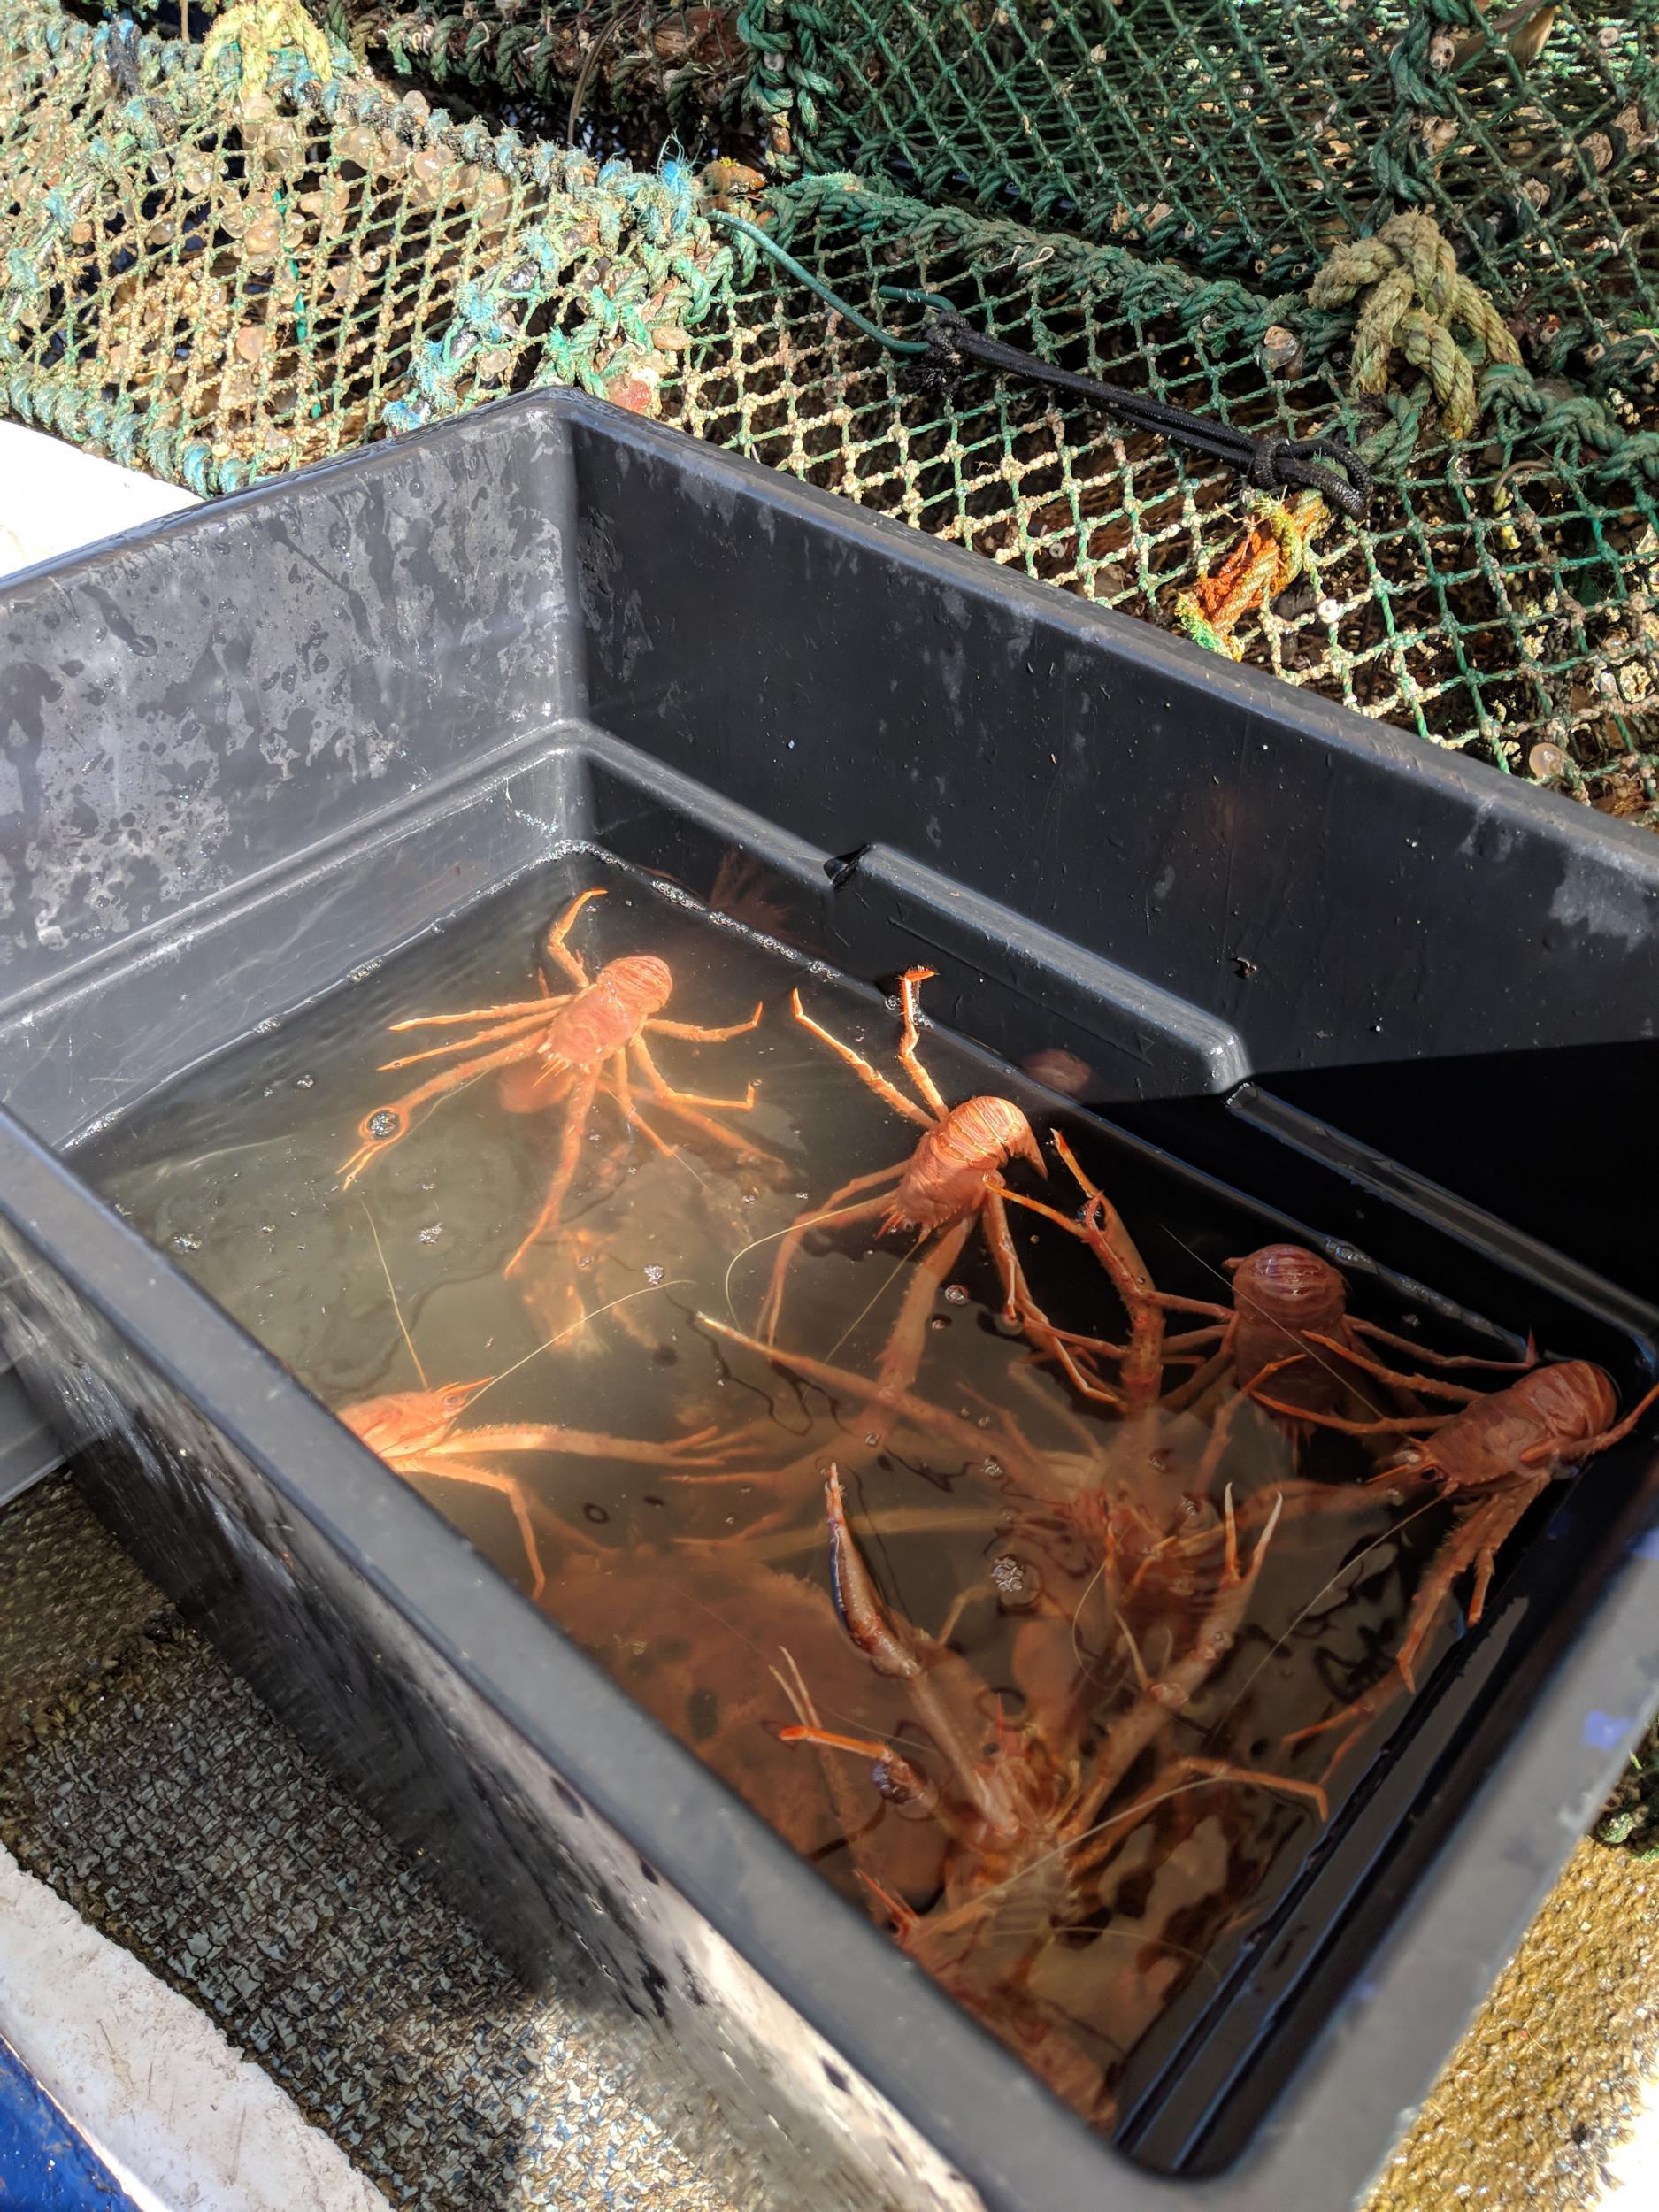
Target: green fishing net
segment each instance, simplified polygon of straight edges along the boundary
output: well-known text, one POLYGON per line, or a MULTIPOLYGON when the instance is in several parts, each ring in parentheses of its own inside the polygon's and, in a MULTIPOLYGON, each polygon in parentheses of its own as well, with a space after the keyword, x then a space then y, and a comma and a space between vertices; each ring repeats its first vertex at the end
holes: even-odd
POLYGON ((200 490, 219 490, 543 380, 572 380, 963 546, 1629 819, 1659 823, 1659 0, 1484 16, 1473 2, 1211 0, 748 0, 718 8, 626 0, 352 0, 304 17, 296 0, 242 0, 208 42, 85 27, 48 0, 0 0, 0 390, 13 412, 200 490), (1345 436, 1377 476, 1370 513, 1354 526, 1311 495, 1254 491, 1234 469, 1125 426, 1094 402, 979 368, 933 392, 808 282, 914 341, 924 311, 879 297, 884 284, 946 295, 978 328, 1038 356, 1250 432, 1345 436), (422 80, 455 113, 387 88, 422 80), (597 159, 619 130, 645 160, 597 159))
POLYGON ((759 0, 743 17, 758 57, 750 96, 784 165, 901 174, 918 197, 961 199, 1093 238, 1141 246, 1275 289, 1306 285, 1333 247, 1410 208, 1432 215, 1475 282, 1533 324, 1547 367, 1586 343, 1625 347, 1625 372, 1659 365, 1659 0, 1540 6, 1506 29, 1467 0, 759 0))
MULTIPOLYGON (((1424 385, 1357 404, 1347 392, 1354 319, 1133 253, 903 198, 850 177, 808 178, 768 196, 774 236, 865 316, 914 333, 918 317, 877 296, 882 284, 942 292, 979 327, 1064 365, 1259 431, 1306 434, 1340 421, 1377 466, 1379 483, 1364 527, 1331 523, 1309 541, 1303 571, 1240 622, 1233 649, 1284 678, 1632 817, 1655 818, 1659 757, 1659 454, 1630 444, 1604 414, 1611 456, 1586 437, 1583 409, 1513 373, 1498 388, 1475 435, 1448 441, 1424 385)), ((1174 627, 1196 580, 1222 565, 1259 512, 1232 471, 1119 426, 1091 403, 984 373, 969 375, 945 401, 910 388, 903 365, 824 305, 764 253, 741 252, 727 283, 730 297, 705 323, 664 390, 668 418, 723 444, 1097 602, 1174 627)))
POLYGON ((503 95, 518 120, 587 145, 597 140, 650 157, 669 133, 693 151, 738 128, 749 58, 737 31, 734 7, 677 4, 677 0, 335 0, 342 33, 355 48, 396 72, 481 101, 503 95))
POLYGON ((0 387, 12 413, 204 494, 221 491, 541 381, 575 382, 640 411, 653 409, 663 369, 708 300, 725 253, 683 183, 431 113, 418 94, 399 101, 339 61, 325 81, 291 54, 257 93, 239 89, 230 59, 209 65, 200 46, 151 34, 121 41, 54 10, 4 0, 0 14, 0 387))

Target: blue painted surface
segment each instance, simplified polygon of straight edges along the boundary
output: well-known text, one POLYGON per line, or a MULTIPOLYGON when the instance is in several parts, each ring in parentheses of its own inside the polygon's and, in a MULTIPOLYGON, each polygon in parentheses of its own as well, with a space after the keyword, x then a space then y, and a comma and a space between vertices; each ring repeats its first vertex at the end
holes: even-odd
POLYGON ((132 2202, 8 2046, 0 2040, 0 2206, 6 2212, 133 2212, 132 2202))
POLYGON ((1634 1716, 1611 1715, 1593 1709, 1586 1717, 1583 1725, 1583 1740, 1594 1749, 1609 1751, 1617 1747, 1636 1725, 1634 1716))

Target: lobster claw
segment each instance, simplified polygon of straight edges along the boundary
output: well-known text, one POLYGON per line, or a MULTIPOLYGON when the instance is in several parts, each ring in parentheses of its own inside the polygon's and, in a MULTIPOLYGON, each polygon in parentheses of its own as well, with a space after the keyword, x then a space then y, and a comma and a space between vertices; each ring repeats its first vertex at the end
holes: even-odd
POLYGON ((846 1633, 879 1674, 893 1678, 913 1680, 926 1671, 923 1659, 883 1601, 847 1521, 843 1491, 838 1471, 832 1463, 826 1480, 826 1500, 830 1546, 833 1597, 846 1633))

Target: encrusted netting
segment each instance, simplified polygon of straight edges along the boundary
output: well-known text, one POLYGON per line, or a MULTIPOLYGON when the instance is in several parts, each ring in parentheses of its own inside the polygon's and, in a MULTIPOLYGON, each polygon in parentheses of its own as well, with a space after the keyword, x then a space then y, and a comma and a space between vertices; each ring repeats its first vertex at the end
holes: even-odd
POLYGON ((734 8, 676 4, 678 0, 334 0, 343 35, 357 49, 397 72, 483 101, 503 96, 552 135, 588 142, 597 136, 635 153, 653 153, 667 134, 691 151, 738 127, 749 57, 737 33, 734 8))
MULTIPOLYGON (((980 327, 1050 360, 1253 428, 1308 434, 1343 416, 1378 460, 1380 483, 1365 527, 1329 526, 1312 538, 1303 576, 1248 611, 1233 641, 1247 658, 1359 709, 1561 786, 1617 813, 1655 819, 1659 792, 1659 474, 1596 450, 1570 403, 1545 412, 1497 404, 1476 437, 1448 442, 1420 397, 1382 402, 1363 415, 1344 400, 1349 319, 1307 312, 1294 331, 1278 321, 1285 303, 1168 263, 900 198, 849 178, 811 179, 769 196, 775 236, 862 312, 891 324, 902 311, 876 297, 883 283, 944 292, 980 327)), ((1100 603, 1172 626, 1181 601, 1250 534, 1237 473, 1118 426, 1089 403, 989 374, 969 377, 945 401, 911 390, 900 365, 759 255, 664 389, 666 416, 704 436, 1100 603)))
POLYGON ((450 121, 342 68, 325 82, 302 67, 274 72, 267 92, 241 99, 196 45, 148 34, 113 55, 109 34, 24 0, 0 5, 1 388, 12 412, 204 493, 221 491, 540 381, 575 382, 637 410, 653 409, 663 366, 707 301, 726 252, 696 210, 688 183, 450 121))
POLYGON ((1271 288, 1306 284, 1333 248, 1407 208, 1433 215, 1465 269, 1504 311, 1529 319, 1546 369, 1587 346, 1623 348, 1622 373, 1652 379, 1659 358, 1659 0, 1542 6, 1506 31, 1471 0, 757 0, 742 15, 758 57, 750 92, 780 163, 901 175, 919 197, 964 199, 1086 236, 1133 243, 1271 288))
POLYGON ((1659 0, 1601 20, 1570 8, 1486 22, 1469 0, 1354 8, 1166 0, 849 0, 833 11, 776 0, 695 9, 649 0, 410 0, 328 11, 333 46, 295 0, 239 0, 208 41, 86 27, 47 0, 0 0, 0 396, 14 413, 201 491, 219 491, 541 381, 573 381, 1048 580, 1629 818, 1659 821, 1659 197, 1653 193, 1659 0), (1252 493, 1236 470, 1122 426, 1093 402, 974 367, 948 393, 916 391, 895 359, 728 224, 732 211, 757 218, 807 271, 877 322, 918 335, 922 311, 879 299, 884 282, 946 294, 981 333, 1256 435, 1340 434, 1362 452, 1379 486, 1363 524, 1351 527, 1314 492, 1252 493), (628 112, 634 138, 672 129, 676 101, 688 141, 765 159, 780 185, 723 157, 697 178, 680 155, 637 165, 564 149, 572 121, 628 112), (463 123, 369 74, 362 56, 446 85, 463 123), (727 134, 740 107, 762 127, 753 148, 727 134), (822 167, 844 152, 861 178, 822 167))

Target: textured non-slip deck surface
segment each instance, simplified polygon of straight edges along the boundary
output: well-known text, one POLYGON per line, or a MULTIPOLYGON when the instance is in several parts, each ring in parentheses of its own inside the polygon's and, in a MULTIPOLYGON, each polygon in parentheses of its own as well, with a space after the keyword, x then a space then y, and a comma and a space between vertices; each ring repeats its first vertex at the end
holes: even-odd
MULTIPOLYGON (((431 2212, 587 2212, 588 2207, 767 2212, 772 2185, 711 2108, 654 2081, 649 2045, 575 1959, 555 1993, 531 1998, 150 1586, 59 1478, 0 1514, 0 1838, 23 1865, 213 2016, 233 2043, 259 2061, 394 2202, 431 2212)), ((1659 2054, 1659 1868, 1620 1848, 1583 1844, 1380 2183, 1368 2212, 1591 2208, 1659 2054)))
POLYGON ((394 2202, 447 2212, 598 2206, 707 2212, 766 2204, 768 2189, 706 2110, 680 2099, 665 2130, 645 2111, 648 2055, 638 2031, 575 1962, 557 1994, 530 1997, 141 1576, 61 1478, 23 1497, 0 1520, 5 1594, 0 1635, 0 1837, 23 1865, 212 2015, 234 2045, 259 2061, 394 2202))

